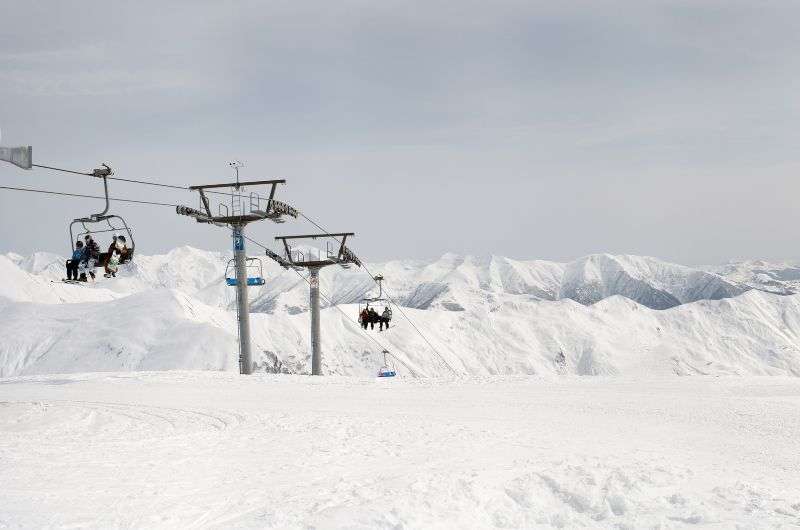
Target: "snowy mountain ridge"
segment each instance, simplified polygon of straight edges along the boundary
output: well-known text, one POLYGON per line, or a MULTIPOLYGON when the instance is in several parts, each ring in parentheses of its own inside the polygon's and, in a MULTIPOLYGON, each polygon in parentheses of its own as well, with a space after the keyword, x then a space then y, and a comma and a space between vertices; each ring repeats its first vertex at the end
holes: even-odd
MULTIPOLYGON (((719 299, 737 296, 752 288, 783 294, 793 294, 796 280, 800 283, 800 268, 769 269, 766 263, 757 261, 726 265, 710 271, 695 269, 644 256, 599 254, 591 255, 566 263, 537 260, 523 261, 496 256, 463 256, 449 253, 434 261, 400 260, 368 265, 370 271, 383 273, 387 288, 401 305, 422 309, 433 307, 458 311, 472 304, 491 303, 507 296, 538 300, 557 300, 568 298, 588 306, 610 296, 621 295, 653 309, 663 309, 704 299, 719 299)), ((220 280, 230 257, 229 253, 210 252, 189 247, 179 247, 164 255, 138 255, 132 272, 113 282, 100 281, 93 288, 103 287, 121 294, 129 294, 150 288, 172 288, 202 299, 212 305, 226 306, 231 302, 230 291, 220 280)), ((255 312, 271 312, 278 309, 305 310, 307 305, 304 281, 292 271, 285 271, 264 257, 264 274, 271 279, 263 288, 251 290, 255 312), (293 296, 293 291, 303 291, 301 296, 293 296)), ((330 268, 323 275, 323 289, 332 303, 356 303, 376 288, 364 269, 330 268)), ((4 258, 21 270, 48 280, 57 280, 63 277, 63 256, 39 252, 27 257, 11 253, 4 258)))
MULTIPOLYGON (((443 375, 451 372, 478 374, 701 374, 800 374, 800 297, 793 295, 795 271, 790 263, 777 268, 763 262, 742 262, 704 271, 640 256, 591 255, 569 263, 514 260, 497 256, 476 257, 447 254, 433 261, 401 260, 367 265, 371 272, 384 274, 388 291, 431 342, 435 352, 397 312, 392 330, 368 337, 355 322, 359 300, 377 291, 365 270, 330 267, 321 274, 321 291, 336 308, 326 303, 322 314, 324 365, 328 373, 363 375, 373 373, 382 361, 379 351, 385 346, 396 356, 399 370, 406 375, 443 375)), ((63 257, 45 253, 0 256, 0 304, 5 318, 0 323, 0 376, 102 370, 183 369, 236 370, 236 316, 231 310, 235 293, 222 281, 229 255, 182 246, 164 255, 137 255, 136 263, 119 278, 78 286, 63 284, 63 257)), ((255 360, 260 371, 302 373, 308 371, 308 285, 302 276, 264 260, 265 286, 250 289, 255 360)))

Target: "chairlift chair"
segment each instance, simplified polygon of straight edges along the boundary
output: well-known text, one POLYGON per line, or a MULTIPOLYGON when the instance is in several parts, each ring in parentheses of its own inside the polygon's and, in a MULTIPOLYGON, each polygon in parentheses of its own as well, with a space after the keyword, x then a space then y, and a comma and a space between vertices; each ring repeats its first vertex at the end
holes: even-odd
MULTIPOLYGON (((126 245, 128 249, 128 255, 123 264, 132 263, 135 250, 135 242, 131 229, 123 217, 115 214, 109 214, 110 204, 108 189, 108 177, 113 175, 113 171, 107 164, 102 164, 102 168, 94 169, 91 175, 103 179, 104 189, 105 207, 103 211, 85 217, 73 219, 69 227, 71 249, 75 251, 76 240, 82 239, 87 235, 92 235, 110 233, 115 236, 124 235, 126 239, 126 245)), ((104 247, 99 245, 101 249, 104 247)))
MULTIPOLYGON (((361 319, 361 315, 364 310, 368 311, 374 306, 382 305, 385 307, 389 307, 391 301, 383 295, 382 284, 384 277, 380 274, 373 277, 373 279, 378 283, 379 291, 377 297, 366 297, 361 299, 358 306, 358 319, 359 323, 362 323, 361 319)), ((382 316, 382 312, 378 312, 378 316, 382 316)), ((388 322, 387 327, 388 329, 388 322)))
MULTIPOLYGON (((246 258, 247 278, 247 286, 261 286, 265 285, 265 280, 263 274, 263 264, 259 258, 251 257, 246 258)), ((235 259, 231 259, 226 266, 225 278, 227 286, 237 286, 238 282, 235 275, 235 259)))
POLYGON ((396 370, 393 363, 388 358, 389 352, 384 349, 382 353, 383 355, 383 365, 379 368, 377 376, 382 378, 385 377, 396 377, 396 370))

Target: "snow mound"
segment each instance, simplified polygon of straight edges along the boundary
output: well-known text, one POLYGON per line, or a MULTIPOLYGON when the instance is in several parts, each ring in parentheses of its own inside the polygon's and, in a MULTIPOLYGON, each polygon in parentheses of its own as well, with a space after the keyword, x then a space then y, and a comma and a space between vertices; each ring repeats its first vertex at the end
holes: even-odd
MULTIPOLYGON (((60 278, 64 276, 62 266, 62 274, 57 274, 51 265, 45 265, 35 259, 23 259, 17 262, 26 265, 22 268, 6 256, 0 255, 0 299, 22 302, 34 302, 48 304, 78 303, 94 301, 104 301, 113 300, 119 296, 115 293, 103 287, 86 289, 62 283, 60 278), (40 270, 39 275, 28 270, 40 270), (60 279, 55 280, 50 278, 54 276, 60 279)), ((64 261, 59 259, 59 264, 64 261)))
POLYGON ((209 370, 228 370, 234 368, 229 364, 231 347, 235 345, 234 322, 230 313, 206 306, 175 290, 149 291, 106 303, 60 304, 6 303, 2 308, 4 317, 0 322, 0 334, 4 339, 0 344, 0 377, 23 373, 57 373, 61 372, 164 369, 193 367, 209 370))

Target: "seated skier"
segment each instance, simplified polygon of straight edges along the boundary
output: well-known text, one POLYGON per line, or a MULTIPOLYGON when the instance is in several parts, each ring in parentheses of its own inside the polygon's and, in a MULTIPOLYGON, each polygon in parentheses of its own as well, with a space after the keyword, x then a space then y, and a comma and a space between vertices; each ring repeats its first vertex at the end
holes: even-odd
POLYGON ((373 308, 369 308, 368 315, 368 320, 370 325, 370 329, 374 329, 374 324, 380 322, 380 317, 377 312, 373 308))
POLYGON ((104 264, 105 271, 104 278, 115 277, 120 264, 124 263, 129 260, 130 252, 126 245, 126 241, 124 236, 114 236, 114 242, 109 249, 108 256, 104 264))
POLYGON ((120 260, 120 254, 116 250, 111 253, 109 258, 104 267, 105 271, 104 276, 105 278, 116 277, 116 274, 119 268, 120 260))
POLYGON ((369 313, 367 309, 365 309, 367 308, 363 309, 359 315, 359 323, 361 324, 362 328, 366 330, 368 326, 369 322, 369 313))
POLYGON ((73 251, 71 259, 66 260, 67 280, 78 280, 78 271, 79 265, 83 258, 84 252, 84 246, 82 241, 78 240, 75 244, 75 250, 73 251))
POLYGON ((131 260, 132 256, 132 250, 127 247, 127 242, 124 236, 121 235, 117 237, 117 250, 120 255, 120 264, 126 263, 131 260))
POLYGON ((106 252, 99 253, 99 262, 105 269, 109 261, 116 248, 117 238, 116 234, 112 237, 112 241, 106 252))
POLYGON ((385 323, 386 329, 389 329, 389 324, 391 320, 392 316, 392 311, 387 305, 383 311, 380 318, 379 331, 382 331, 385 323))
POLYGON ((99 255, 99 247, 89 233, 84 237, 85 245, 84 254, 79 265, 79 271, 80 273, 79 280, 83 282, 87 282, 87 272, 93 281, 95 278, 95 268, 99 255))

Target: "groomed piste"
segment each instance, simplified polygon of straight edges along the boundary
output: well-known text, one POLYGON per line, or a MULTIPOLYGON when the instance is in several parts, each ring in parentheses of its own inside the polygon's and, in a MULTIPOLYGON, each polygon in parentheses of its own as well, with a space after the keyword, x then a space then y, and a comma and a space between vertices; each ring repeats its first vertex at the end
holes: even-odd
POLYGON ((323 377, 176 371, 78 374, 3 378, 0 382, 0 457, 4 474, 0 496, 0 528, 348 528, 793 528, 800 517, 800 480, 797 473, 797 441, 800 436, 800 379, 781 377, 670 377, 662 378, 492 376, 446 379, 323 377))

